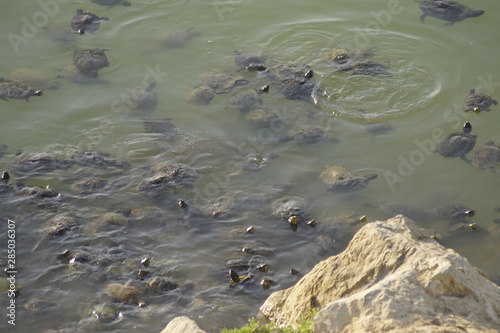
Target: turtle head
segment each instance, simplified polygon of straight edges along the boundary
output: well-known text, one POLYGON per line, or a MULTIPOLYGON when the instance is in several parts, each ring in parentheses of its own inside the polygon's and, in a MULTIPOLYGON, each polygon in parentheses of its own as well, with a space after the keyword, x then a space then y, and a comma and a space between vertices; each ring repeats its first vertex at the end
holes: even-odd
POLYGON ((473 111, 479 113, 481 110, 481 108, 476 106, 476 107, 473 108, 473 111))
POLYGON ((269 85, 264 85, 266 86, 261 87, 258 93, 260 94, 264 93, 268 93, 269 91, 269 87, 270 89, 269 85))
POLYGON ((465 123, 463 127, 463 132, 467 134, 468 134, 472 131, 472 127, 470 122, 468 121, 466 122, 465 123))
POLYGON ((311 69, 307 71, 304 76, 306 77, 304 78, 310 79, 308 78, 312 78, 314 73, 312 69, 311 69))

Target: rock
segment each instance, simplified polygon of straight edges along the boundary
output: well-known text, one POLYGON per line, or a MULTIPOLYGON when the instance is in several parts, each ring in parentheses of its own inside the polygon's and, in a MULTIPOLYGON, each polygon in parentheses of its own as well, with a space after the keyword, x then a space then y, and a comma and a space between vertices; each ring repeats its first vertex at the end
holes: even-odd
POLYGON ((201 330, 195 322, 187 317, 181 316, 182 317, 177 317, 170 321, 168 324, 160 333, 205 333, 205 331, 201 330))
POLYGON ((500 287, 487 279, 484 274, 453 250, 442 247, 412 221, 401 214, 387 221, 377 221, 366 225, 358 231, 344 252, 320 262, 293 287, 273 293, 260 308, 260 314, 281 326, 296 326, 303 314, 308 314, 312 308, 320 308, 313 321, 314 332, 500 332, 500 287))

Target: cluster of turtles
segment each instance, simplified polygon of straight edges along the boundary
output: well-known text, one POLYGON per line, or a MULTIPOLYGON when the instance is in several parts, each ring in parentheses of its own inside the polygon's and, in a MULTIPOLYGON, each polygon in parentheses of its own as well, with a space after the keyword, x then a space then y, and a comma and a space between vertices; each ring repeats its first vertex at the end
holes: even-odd
MULTIPOLYGON (((277 155, 249 154, 239 156, 219 141, 210 142, 198 140, 191 144, 187 141, 172 143, 168 148, 171 158, 161 159, 150 166, 137 168, 102 151, 74 151, 64 157, 52 152, 26 154, 21 152, 14 154, 15 160, 0 176, 0 197, 5 204, 25 197, 28 205, 33 204, 54 214, 36 228, 41 246, 70 235, 106 235, 148 224, 143 221, 154 221, 161 226, 176 208, 179 224, 194 233, 206 231, 211 223, 239 214, 262 212, 255 220, 270 219, 281 222, 293 231, 304 230, 308 238, 313 232, 314 245, 327 255, 336 251, 340 239, 345 239, 361 224, 366 223, 366 216, 342 216, 317 221, 311 212, 310 200, 300 196, 278 196, 261 199, 253 206, 246 197, 241 203, 235 196, 226 195, 198 206, 190 202, 199 180, 212 170, 192 166, 200 153, 229 151, 241 165, 241 172, 253 172, 266 168, 277 155), (120 191, 137 196, 138 207, 82 215, 67 212, 73 198, 86 199, 100 193, 116 193, 120 191), (90 176, 80 177, 70 185, 69 193, 60 193, 50 186, 26 185, 28 178, 58 172, 70 172, 76 168, 89 169, 90 176), (123 170, 140 178, 115 179, 104 175, 94 175, 93 170, 123 170), (23 180, 12 184, 10 173, 23 180)), ((171 294, 180 299, 197 287, 175 279, 165 266, 149 257, 131 261, 124 250, 115 250, 104 253, 98 246, 68 245, 68 249, 60 252, 52 259, 66 267, 67 271, 97 283, 107 281, 101 288, 109 302, 92 308, 86 316, 102 323, 116 322, 120 315, 120 308, 132 305, 144 308, 155 302, 156 296, 171 294)), ((266 95, 275 90, 288 100, 313 102, 313 94, 317 88, 312 67, 306 64, 274 63, 268 56, 236 53, 234 62, 237 68, 232 72, 212 71, 199 75, 192 90, 186 94, 186 102, 195 105, 209 105, 217 96, 227 94, 226 108, 238 111, 250 122, 269 123, 278 116, 264 104, 266 95), (269 83, 257 88, 247 89, 253 73, 269 83)), ((276 256, 272 247, 256 239, 256 225, 228 229, 228 243, 238 244, 240 256, 224 259, 209 272, 217 281, 237 293, 243 289, 281 289, 294 283, 301 274, 294 266, 287 272, 274 272, 276 256)), ((480 169, 495 170, 500 163, 500 148, 491 140, 469 160, 466 156, 476 145, 476 136, 471 134, 472 126, 466 121, 461 132, 449 134, 437 145, 436 152, 445 157, 459 157, 480 169)), ((369 76, 392 76, 388 64, 370 60, 375 50, 349 50, 340 48, 324 51, 324 58, 336 71, 369 76)), ((0 99, 28 99, 33 96, 42 96, 42 89, 56 89, 55 81, 35 69, 21 68, 11 74, 11 79, 0 79, 0 99)), ((90 48, 73 51, 73 64, 63 68, 60 76, 80 84, 101 84, 98 72, 109 65, 105 49, 90 48)), ((448 204, 436 208, 434 212, 423 217, 405 206, 380 207, 381 211, 407 215, 415 219, 440 219, 448 221, 450 233, 483 231, 478 225, 470 221, 475 211, 459 204, 448 204)), ((378 175, 352 173, 342 165, 327 166, 313 177, 323 183, 325 191, 335 193, 364 190, 378 175)), ((418 2, 424 14, 420 18, 422 22, 426 16, 446 20, 450 24, 485 13, 448 0, 422 0, 418 2)), ((296 122, 278 142, 293 142, 300 146, 315 144, 321 141, 336 142, 320 125, 296 122)), ((155 90, 157 83, 153 82, 146 87, 130 91, 124 101, 133 110, 154 110, 157 102, 155 90)), ((78 10, 69 24, 75 35, 95 33, 108 18, 78 10)), ((144 119, 145 131, 162 135, 166 141, 179 136, 179 130, 167 119, 144 119)), ((464 100, 466 111, 488 111, 498 102, 487 95, 471 90, 464 100)), ((180 46, 200 33, 191 28, 162 36, 167 45, 180 46)), ((40 307, 54 307, 54 303, 46 300, 34 299, 25 305, 27 311, 40 307)), ((131 6, 127 0, 91 0, 98 4, 111 7, 115 5, 131 6)), ((0 146, 0 159, 8 152, 8 147, 0 146)), ((435 238, 442 241, 441 234, 435 238)))

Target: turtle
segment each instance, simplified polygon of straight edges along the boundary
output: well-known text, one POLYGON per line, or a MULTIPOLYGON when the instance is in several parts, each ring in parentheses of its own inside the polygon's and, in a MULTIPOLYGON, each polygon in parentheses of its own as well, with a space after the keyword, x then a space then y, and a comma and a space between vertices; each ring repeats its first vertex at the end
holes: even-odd
POLYGON ((73 60, 74 64, 83 75, 93 78, 97 78, 98 72, 101 68, 108 67, 109 63, 107 58, 104 52, 109 50, 105 49, 95 48, 90 49, 76 50, 73 55, 73 60))
POLYGON ((117 283, 113 283, 107 285, 105 289, 106 294, 107 294, 111 297, 113 301, 118 302, 129 304, 139 304, 139 299, 143 294, 143 292, 133 286, 129 286, 117 283))
POLYGON ((328 138, 325 132, 321 127, 313 125, 305 124, 299 124, 301 125, 296 125, 288 131, 287 136, 279 140, 282 142, 295 141, 299 145, 313 144, 321 141, 328 140, 334 142, 338 142, 338 140, 333 138, 328 138))
POLYGON ((323 53, 324 58, 337 64, 345 64, 351 61, 356 61, 367 58, 372 57, 376 48, 372 48, 364 50, 360 49, 349 50, 342 48, 338 48, 325 51, 323 53))
POLYGON ((223 215, 227 214, 234 205, 235 201, 235 198, 231 196, 223 196, 216 199, 212 202, 211 203, 208 209, 208 213, 214 217, 219 217, 223 215))
POLYGON ((165 216, 165 212, 161 208, 154 206, 146 206, 142 207, 138 207, 130 209, 123 210, 117 211, 126 217, 130 222, 134 224, 139 225, 150 222, 159 223, 164 222, 165 216))
POLYGON ((56 153, 49 153, 43 152, 45 153, 24 154, 20 155, 19 159, 12 167, 14 172, 20 174, 26 175, 27 174, 33 175, 34 174, 42 174, 50 172, 57 170, 65 170, 73 166, 74 164, 73 160, 63 159, 59 159, 56 153))
POLYGON ((41 71, 32 68, 24 67, 25 68, 20 68, 14 71, 10 74, 10 79, 21 82, 26 85, 33 87, 36 87, 42 90, 55 90, 59 88, 58 84, 54 81, 55 77, 51 77, 47 75, 41 71))
POLYGON ((200 75, 197 79, 197 86, 204 86, 212 88, 216 94, 220 94, 230 92, 234 87, 248 84, 249 81, 241 76, 230 73, 216 72, 207 72, 200 75))
POLYGON ((296 196, 285 196, 285 197, 274 200, 271 205, 272 210, 274 215, 286 220, 293 216, 301 217, 305 216, 308 210, 309 205, 306 199, 296 196))
POLYGON ((31 96, 39 96, 43 95, 42 90, 37 89, 33 89, 33 88, 18 81, 9 80, 3 79, 5 78, 0 78, 0 98, 8 102, 8 98, 15 99, 25 99, 28 103, 31 96))
POLYGON ((269 108, 261 108, 257 107, 247 111, 244 115, 245 115, 245 119, 251 122, 259 124, 261 123, 263 124, 267 124, 275 120, 279 119, 278 115, 273 109, 269 108))
POLYGON ((497 105, 497 101, 492 99, 490 96, 483 93, 478 93, 473 89, 471 89, 468 96, 465 97, 464 103, 467 108, 465 111, 473 111, 477 112, 484 111, 490 111, 490 105, 497 105))
POLYGON ((167 138, 174 138, 182 133, 181 132, 180 129, 172 123, 171 118, 148 118, 144 117, 142 119, 145 131, 149 133, 153 133, 160 134, 167 138))
POLYGON ((161 48, 166 50, 176 48, 182 47, 183 46, 194 37, 201 35, 201 32, 195 30, 191 27, 192 28, 177 30, 173 30, 164 32, 159 35, 158 38, 160 40, 161 48))
POLYGON ((195 170, 185 165, 179 163, 173 164, 168 161, 165 161, 154 164, 152 170, 155 173, 160 173, 167 176, 169 183, 174 186, 190 186, 195 180, 199 178, 199 173, 195 170))
POLYGON ((101 304, 96 306, 89 311, 89 313, 86 313, 86 316, 98 321, 99 323, 104 324, 108 324, 113 322, 120 318, 121 315, 119 311, 108 305, 101 304))
POLYGON ((78 9, 75 16, 72 19, 70 24, 72 29, 80 33, 93 33, 98 30, 101 22, 110 20, 106 17, 99 17, 94 14, 89 12, 85 12, 84 13, 82 9, 78 9))
POLYGON ((112 181, 99 177, 87 177, 77 181, 71 185, 71 189, 74 193, 83 194, 89 194, 101 192, 120 187, 116 182, 112 181))
POLYGON ((369 132, 374 135, 378 135, 385 134, 393 130, 391 123, 387 122, 374 122, 372 123, 366 123, 362 125, 363 128, 369 132))
POLYGON ((178 288, 178 283, 174 280, 170 278, 159 276, 154 276, 147 284, 146 289, 146 293, 157 295, 161 295, 162 293, 172 291, 178 288))
POLYGON ((470 161, 464 156, 473 149, 476 143, 476 135, 470 135, 472 128, 471 123, 467 121, 463 126, 463 130, 461 134, 460 132, 450 134, 441 140, 436 149, 438 153, 445 157, 459 157, 468 163, 470 161))
POLYGON ((74 65, 68 65, 60 69, 61 75, 55 76, 58 78, 64 78, 71 82, 84 85, 99 84, 106 84, 106 82, 97 78, 91 77, 85 75, 74 65))
POLYGON ((348 170, 341 166, 328 166, 320 173, 320 177, 327 186, 328 184, 327 191, 332 192, 336 192, 348 190, 361 190, 365 189, 368 185, 370 181, 377 178, 377 174, 369 174, 364 176, 360 176, 352 174, 348 170))
POLYGON ((86 150, 83 151, 77 150, 70 153, 70 160, 73 164, 81 166, 102 169, 106 169, 110 167, 123 168, 129 166, 129 163, 123 161, 119 161, 109 154, 101 152, 97 150, 92 151, 86 150))
POLYGON ((129 1, 123 0, 90 0, 93 2, 100 5, 111 7, 117 5, 127 6, 131 6, 131 4, 129 1))
POLYGON ((148 85, 145 89, 141 87, 142 88, 135 88, 129 91, 126 95, 124 99, 125 104, 132 110, 143 110, 145 111, 154 110, 157 103, 157 94, 152 90, 157 86, 157 82, 153 82, 148 85))
POLYGON ((462 4, 449 0, 420 0, 419 3, 420 8, 423 12, 419 19, 423 22, 426 17, 429 16, 446 21, 449 22, 444 25, 453 25, 454 23, 470 17, 476 17, 480 16, 484 14, 484 10, 474 10, 462 4))
POLYGON ((314 74, 313 70, 307 65, 285 64, 281 64, 271 68, 267 73, 273 78, 279 81, 282 94, 285 98, 293 100, 310 100, 315 86, 314 82, 310 80, 314 74))
POLYGON ((43 238, 53 237, 60 236, 78 227, 79 223, 75 217, 62 213, 64 214, 58 214, 54 216, 42 224, 39 230, 43 238))
POLYGON ((235 51, 235 64, 239 69, 238 71, 244 70, 255 71, 263 71, 267 69, 267 68, 264 64, 267 58, 261 56, 249 54, 242 54, 238 51, 235 51))
POLYGON ((494 172, 496 171, 496 166, 500 165, 500 146, 495 145, 493 141, 489 140, 482 148, 477 151, 471 161, 471 164, 475 167, 481 169, 489 169, 494 172))
POLYGON ((243 167, 247 170, 255 171, 260 169, 269 166, 271 160, 279 157, 279 155, 277 154, 273 154, 265 155, 261 153, 249 153, 251 154, 247 154, 244 158, 244 165, 243 167))
POLYGON ((460 204, 445 204, 440 206, 435 209, 435 213, 438 218, 450 221, 451 222, 461 222, 475 215, 475 211, 464 206, 460 204))
POLYGON ((49 313, 55 311, 60 311, 61 309, 61 304, 55 301, 49 300, 47 299, 31 298, 23 304, 23 308, 29 312, 34 313, 49 313))
POLYGON ((215 91, 213 88, 206 86, 202 85, 190 91, 186 96, 186 101, 191 104, 200 105, 208 105, 215 95, 215 91))
POLYGON ((100 214, 94 218, 86 224, 84 229, 85 233, 92 235, 104 231, 113 231, 117 229, 121 230, 124 227, 128 227, 129 223, 128 219, 121 214, 116 213, 112 212, 105 212, 100 214))
POLYGON ((17 194, 20 196, 26 196, 37 199, 52 198, 58 197, 61 195, 56 191, 54 190, 48 185, 45 187, 26 185, 22 183, 17 183, 16 186, 17 194))
POLYGON ((260 95, 269 91, 269 84, 257 90, 248 90, 240 92, 234 95, 228 99, 228 103, 227 108, 236 109, 242 112, 246 112, 251 109, 254 104, 259 103, 260 105, 264 104, 260 98, 260 95))
POLYGON ((8 172, 6 171, 5 171, 1 174, 0 181, 0 195, 11 194, 15 192, 15 190, 13 186, 9 183, 10 176, 8 172))
POLYGON ((354 60, 338 66, 336 67, 341 71, 352 71, 351 74, 354 75, 359 75, 376 76, 380 75, 387 76, 393 76, 388 70, 390 68, 388 65, 373 61, 369 60, 360 60, 358 61, 354 60))

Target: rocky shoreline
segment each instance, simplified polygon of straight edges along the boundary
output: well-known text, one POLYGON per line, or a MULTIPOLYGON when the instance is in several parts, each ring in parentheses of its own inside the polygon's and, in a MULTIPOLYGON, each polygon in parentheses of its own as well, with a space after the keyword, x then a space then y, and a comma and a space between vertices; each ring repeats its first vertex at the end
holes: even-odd
MULTIPOLYGON (((258 316, 271 321, 280 326, 296 326, 302 316, 315 308, 320 308, 314 319, 314 332, 432 332, 500 332, 500 287, 489 280, 484 273, 470 264, 468 260, 457 253, 440 245, 429 232, 419 227, 407 217, 399 215, 388 220, 368 223, 358 231, 345 251, 320 262, 293 287, 271 294, 260 309, 258 316)), ((205 333, 188 317, 177 317, 169 323, 161 333, 205 333)))

